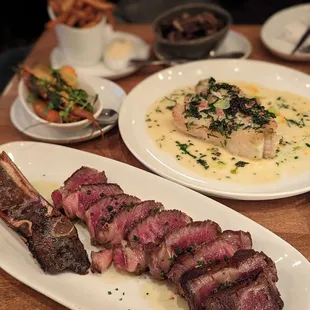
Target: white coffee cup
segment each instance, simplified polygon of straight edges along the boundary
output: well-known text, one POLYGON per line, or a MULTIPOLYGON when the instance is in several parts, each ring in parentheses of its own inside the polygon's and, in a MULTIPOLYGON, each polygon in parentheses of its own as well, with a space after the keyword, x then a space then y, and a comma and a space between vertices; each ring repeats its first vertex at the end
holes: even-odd
MULTIPOLYGON (((108 40, 113 31, 110 25, 107 24, 105 16, 100 22, 91 28, 76 28, 68 26, 65 24, 58 24, 55 26, 55 30, 59 44, 60 50, 68 61, 68 64, 75 66, 90 66, 95 65, 101 61, 103 52, 104 45, 108 40)), ((55 18, 49 7, 49 14, 51 19, 55 18)))

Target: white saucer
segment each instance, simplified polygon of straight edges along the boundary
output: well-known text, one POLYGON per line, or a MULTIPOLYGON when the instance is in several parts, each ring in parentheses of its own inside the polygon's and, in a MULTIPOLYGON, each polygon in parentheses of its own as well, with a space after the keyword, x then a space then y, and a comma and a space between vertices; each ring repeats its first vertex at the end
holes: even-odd
MULTIPOLYGON (((271 16, 263 25, 261 32, 261 39, 264 44, 271 52, 280 57, 289 60, 306 61, 310 61, 310 53, 303 53, 298 51, 291 56, 291 53, 303 34, 305 29, 310 26, 310 3, 290 7, 280 11, 271 16)), ((310 36, 303 46, 308 45, 310 46, 310 36)))
MULTIPOLYGON (((114 71, 110 69, 102 62, 98 63, 97 65, 84 67, 77 67, 71 64, 70 63, 70 59, 67 59, 58 46, 51 51, 50 59, 52 67, 57 69, 63 65, 72 65, 76 70, 78 74, 88 75, 92 76, 103 77, 110 79, 118 79, 132 74, 137 71, 138 68, 134 66, 129 66, 125 69, 121 71, 114 71)), ((147 43, 137 36, 126 32, 114 32, 112 37, 121 37, 130 39, 134 43, 137 53, 137 58, 144 59, 148 59, 150 51, 150 47, 147 43)))
MULTIPOLYGON (((230 30, 222 43, 218 48, 214 50, 216 55, 224 54, 232 52, 243 52, 244 54, 243 58, 245 59, 249 57, 252 51, 252 46, 250 42, 246 37, 239 33, 234 31, 230 30)), ((168 58, 164 53, 157 48, 157 46, 154 46, 154 52, 157 58, 160 59, 164 59, 168 58)))
MULTIPOLYGON (((69 144, 93 139, 101 135, 101 131, 96 129, 93 133, 93 129, 91 126, 77 131, 74 134, 61 132, 44 124, 40 123, 29 115, 18 98, 16 98, 11 107, 10 114, 10 118, 14 126, 22 133, 36 140, 52 143, 61 144, 69 144)), ((122 88, 113 82, 96 77, 88 77, 87 80, 94 88, 99 95, 105 108, 110 108, 119 112, 122 103, 126 96, 126 94, 122 88)), ((102 132, 105 133, 111 130, 116 124, 112 125, 109 125, 102 128, 102 132)))

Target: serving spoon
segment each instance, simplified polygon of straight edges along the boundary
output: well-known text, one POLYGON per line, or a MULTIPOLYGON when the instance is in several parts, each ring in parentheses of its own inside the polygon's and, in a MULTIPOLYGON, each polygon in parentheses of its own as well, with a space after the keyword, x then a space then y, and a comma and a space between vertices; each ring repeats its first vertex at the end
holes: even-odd
POLYGON ((118 119, 118 112, 112 109, 103 109, 101 113, 96 120, 97 120, 98 123, 103 126, 112 125, 116 123, 118 119))
MULTIPOLYGON (((140 68, 142 67, 149 66, 165 65, 172 66, 179 64, 185 63, 196 60, 198 59, 188 59, 184 58, 186 59, 173 59, 153 60, 132 59, 128 62, 131 64, 140 68)), ((211 52, 210 51, 210 55, 205 59, 221 59, 229 58, 231 59, 244 57, 242 56, 246 55, 242 52, 232 52, 228 53, 220 54, 217 55, 211 52)))

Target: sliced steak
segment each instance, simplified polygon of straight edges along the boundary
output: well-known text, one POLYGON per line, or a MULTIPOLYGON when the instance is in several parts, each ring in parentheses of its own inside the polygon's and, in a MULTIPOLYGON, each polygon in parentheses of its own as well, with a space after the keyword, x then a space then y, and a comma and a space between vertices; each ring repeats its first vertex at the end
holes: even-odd
POLYGON ((139 274, 146 270, 147 264, 146 266, 145 251, 141 249, 133 249, 131 248, 126 245, 122 245, 122 246, 115 247, 113 250, 113 258, 114 266, 118 269, 123 271, 127 271, 127 272, 139 274))
POLYGON ((62 187, 58 189, 53 191, 51 195, 51 196, 53 203, 54 207, 57 209, 62 209, 62 202, 63 198, 66 194, 66 192, 63 187, 62 187))
POLYGON ((139 274, 147 269, 146 256, 146 252, 156 247, 161 241, 163 237, 175 229, 181 228, 193 220, 183 212, 176 210, 164 210, 159 213, 152 214, 143 220, 138 222, 127 234, 128 245, 123 245, 117 248, 114 253, 115 258, 113 259, 115 265, 118 269, 139 274))
POLYGON ((271 259, 266 256, 263 252, 257 252, 253 250, 238 250, 229 261, 210 267, 205 267, 197 268, 187 272, 185 272, 181 278, 181 283, 185 296, 189 303, 191 310, 201 310, 203 301, 213 292, 219 288, 224 286, 231 285, 249 280, 254 279, 262 272, 264 271, 270 280, 274 282, 277 281, 277 277, 275 265, 271 259))
POLYGON ((103 183, 107 183, 107 178, 104 171, 99 171, 93 168, 82 166, 82 167, 74 172, 68 179, 64 181, 64 186, 66 190, 72 191, 76 189, 81 185, 87 185, 103 183))
POLYGON ((232 287, 210 295, 203 301, 202 309, 207 310, 283 310, 284 304, 279 292, 274 282, 269 279, 262 272, 256 281, 248 281, 242 284, 233 285, 232 287))
POLYGON ((99 222, 104 223, 110 220, 112 216, 118 212, 122 208, 141 202, 139 198, 125 194, 121 194, 111 197, 105 197, 100 199, 90 206, 86 212, 84 218, 89 230, 91 238, 92 243, 95 244, 95 231, 96 227, 99 222))
POLYGON ((191 223, 179 229, 173 231, 167 235, 157 249, 147 254, 147 262, 150 269, 150 272, 155 279, 164 279, 167 273, 170 269, 176 257, 185 252, 193 251, 198 246, 203 243, 208 243, 217 239, 221 232, 220 226, 216 223, 210 220, 205 221, 199 221, 191 223))
POLYGON ((8 225, 18 233, 20 237, 24 240, 33 256, 40 265, 44 272, 51 274, 55 274, 67 271, 72 271, 79 274, 87 274, 90 264, 87 254, 83 246, 78 237, 77 230, 71 222, 57 210, 50 205, 33 187, 16 166, 10 159, 6 153, 2 152, 0 156, 0 217, 8 225))
POLYGON ((63 200, 63 206, 65 213, 69 218, 73 218, 77 217, 83 220, 85 212, 86 212, 91 204, 103 197, 108 196, 115 196, 123 193, 123 191, 119 185, 111 183, 102 184, 88 185, 82 185, 75 191, 66 196, 63 200))
POLYGON ((83 166, 77 170, 64 182, 64 186, 54 191, 51 196, 55 207, 59 209, 62 208, 62 201, 65 196, 71 192, 77 189, 81 185, 86 185, 103 183, 107 183, 107 178, 104 171, 101 172, 93 168, 83 166))
POLYGON ((95 233, 97 242, 104 245, 106 244, 115 245, 120 244, 124 237, 124 232, 129 228, 127 227, 132 227, 134 223, 145 218, 150 214, 155 213, 163 209, 163 205, 153 200, 148 200, 150 201, 145 201, 139 204, 126 207, 121 210, 107 222, 103 223, 102 222, 98 223, 95 233))
POLYGON ((97 252, 92 251, 91 254, 91 271, 94 273, 101 273, 108 268, 109 265, 111 264, 113 256, 112 249, 104 249, 97 252))
POLYGON ((199 267, 211 265, 215 262, 224 260, 233 256, 236 251, 240 249, 252 249, 252 244, 251 235, 247 232, 226 230, 214 241, 207 244, 203 244, 196 249, 193 253, 186 253, 178 257, 172 267, 167 276, 173 283, 177 285, 179 289, 179 293, 183 295, 180 280, 182 276, 185 272, 193 269, 199 267))
POLYGON ((192 222, 192 220, 189 216, 182 212, 178 210, 166 210, 149 216, 145 219, 135 225, 125 236, 129 244, 133 248, 151 248, 155 245, 159 244, 163 237, 167 234, 174 230, 182 227, 187 224, 192 222))

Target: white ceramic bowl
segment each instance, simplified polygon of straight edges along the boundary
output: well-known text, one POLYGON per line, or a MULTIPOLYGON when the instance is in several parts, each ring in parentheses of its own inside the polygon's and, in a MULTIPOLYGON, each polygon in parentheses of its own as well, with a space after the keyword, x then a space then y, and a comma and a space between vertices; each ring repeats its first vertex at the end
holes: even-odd
MULTIPOLYGON (((107 24, 107 18, 103 17, 101 21, 95 25, 89 28, 75 28, 62 23, 55 25, 55 31, 60 49, 64 55, 69 61, 71 65, 75 66, 86 67, 95 65, 101 62, 104 45, 109 39, 112 32, 111 26, 107 24)), ((50 7, 48 7, 48 14, 51 20, 55 19, 55 15, 50 7)))
MULTIPOLYGON (((87 120, 87 119, 75 122, 69 123, 52 123, 45 120, 38 116, 35 112, 31 104, 26 101, 30 92, 23 81, 24 80, 20 80, 18 88, 18 95, 20 100, 28 114, 39 122, 45 124, 52 129, 64 132, 73 132, 86 127, 90 125, 91 121, 87 120)), ((89 95, 94 96, 96 93, 93 87, 85 81, 85 79, 78 75, 78 88, 85 90, 89 95)), ((103 103, 101 101, 99 97, 94 105, 94 117, 96 120, 102 111, 103 107, 103 103)))

